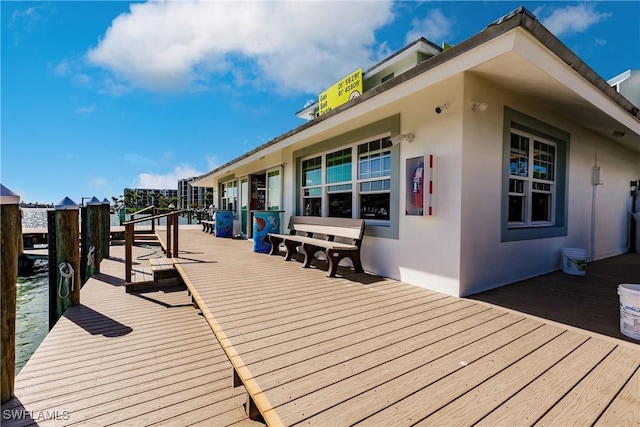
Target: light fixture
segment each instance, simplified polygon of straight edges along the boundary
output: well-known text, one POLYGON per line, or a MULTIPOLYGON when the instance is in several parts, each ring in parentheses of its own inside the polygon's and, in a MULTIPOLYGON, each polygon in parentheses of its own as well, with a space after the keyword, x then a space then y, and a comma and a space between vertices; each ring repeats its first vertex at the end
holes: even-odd
POLYGON ((488 107, 488 104, 484 102, 476 101, 472 101, 471 104, 471 109, 473 110, 486 111, 488 107))
POLYGON ((444 103, 446 104, 442 104, 435 107, 435 112, 436 114, 440 114, 449 109, 448 104, 444 103))
POLYGON ((415 133, 406 133, 404 134, 399 134, 391 138, 392 143, 397 144, 405 142, 405 143, 409 143, 413 141, 415 137, 415 133))

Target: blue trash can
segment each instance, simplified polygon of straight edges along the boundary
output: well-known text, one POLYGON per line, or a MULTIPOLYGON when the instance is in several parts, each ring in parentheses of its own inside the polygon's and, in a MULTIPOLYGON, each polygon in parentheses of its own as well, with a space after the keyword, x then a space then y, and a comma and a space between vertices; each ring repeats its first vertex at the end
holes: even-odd
POLYGON ((215 212, 215 237, 229 238, 233 237, 233 211, 223 210, 219 210, 215 212))
POLYGON ((253 232, 254 252, 259 253, 269 253, 271 249, 271 243, 269 242, 267 237, 268 233, 280 233, 280 218, 279 211, 253 211, 253 232))

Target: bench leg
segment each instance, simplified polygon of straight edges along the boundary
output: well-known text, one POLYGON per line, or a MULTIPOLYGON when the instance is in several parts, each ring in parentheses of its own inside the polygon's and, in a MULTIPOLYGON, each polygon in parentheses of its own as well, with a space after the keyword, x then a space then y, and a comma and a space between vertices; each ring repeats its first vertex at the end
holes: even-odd
POLYGON ((354 266, 354 271, 357 273, 363 273, 364 271, 362 266, 359 252, 341 252, 337 250, 327 249, 326 253, 329 263, 328 273, 327 277, 335 277, 336 275, 338 266, 341 260, 345 258, 349 258, 352 262, 354 266))
POLYGON ((301 244, 295 241, 285 240, 284 243, 286 248, 285 261, 290 261, 298 246, 301 244))
POLYGON ((312 261, 316 258, 315 255, 318 251, 322 251, 322 249, 323 248, 306 243, 302 244, 302 248, 305 255, 303 266, 303 268, 309 268, 311 265, 312 261))
POLYGON ((274 236, 268 235, 268 239, 271 244, 271 248, 269 254, 272 255, 278 255, 280 252, 279 246, 283 241, 283 239, 274 236))

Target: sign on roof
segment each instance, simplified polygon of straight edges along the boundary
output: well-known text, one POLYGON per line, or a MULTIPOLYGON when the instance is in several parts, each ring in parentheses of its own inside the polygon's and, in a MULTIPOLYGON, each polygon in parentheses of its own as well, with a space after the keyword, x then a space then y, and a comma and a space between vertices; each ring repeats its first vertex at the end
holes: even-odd
POLYGON ((361 96, 363 89, 362 68, 358 69, 339 81, 319 95, 319 115, 324 114, 356 97, 361 96))

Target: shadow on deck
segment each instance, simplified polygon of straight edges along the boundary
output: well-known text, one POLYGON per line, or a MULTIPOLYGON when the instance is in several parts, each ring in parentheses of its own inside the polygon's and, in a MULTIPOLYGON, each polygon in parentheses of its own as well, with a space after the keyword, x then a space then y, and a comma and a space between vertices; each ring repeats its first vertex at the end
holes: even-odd
POLYGON ((620 333, 620 311, 617 290, 619 284, 628 283, 640 283, 640 253, 629 253, 621 255, 589 263, 586 276, 574 276, 558 271, 469 296, 468 299, 482 301, 513 310, 611 337, 636 343, 639 342, 620 333))

